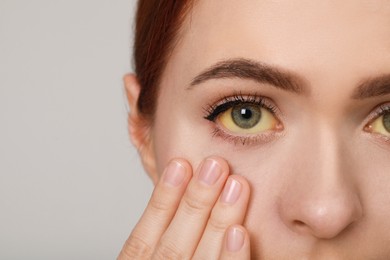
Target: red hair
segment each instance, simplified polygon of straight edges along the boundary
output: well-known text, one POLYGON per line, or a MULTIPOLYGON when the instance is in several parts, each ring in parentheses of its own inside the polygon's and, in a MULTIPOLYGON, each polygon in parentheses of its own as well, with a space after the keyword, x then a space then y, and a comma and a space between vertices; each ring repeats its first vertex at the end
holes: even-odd
POLYGON ((134 45, 134 52, 135 72, 138 78, 141 88, 140 94, 137 105, 140 114, 148 118, 153 117, 156 107, 156 101, 158 93, 158 87, 162 74, 167 62, 167 58, 172 50, 177 37, 178 32, 183 21, 191 0, 139 0, 136 15, 136 23, 134 45))

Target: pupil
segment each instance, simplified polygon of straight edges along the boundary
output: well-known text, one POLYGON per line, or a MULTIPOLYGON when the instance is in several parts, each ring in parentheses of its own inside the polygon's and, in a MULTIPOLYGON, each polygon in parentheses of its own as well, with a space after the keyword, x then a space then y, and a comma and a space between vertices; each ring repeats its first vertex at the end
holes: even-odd
POLYGON ((242 108, 241 111, 241 116, 245 119, 250 119, 252 116, 252 111, 250 109, 242 108))

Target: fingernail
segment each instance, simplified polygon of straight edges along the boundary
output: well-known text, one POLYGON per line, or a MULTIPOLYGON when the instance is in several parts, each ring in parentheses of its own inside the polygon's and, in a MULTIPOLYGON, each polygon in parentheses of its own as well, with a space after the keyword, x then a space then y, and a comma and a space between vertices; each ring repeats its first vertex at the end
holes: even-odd
POLYGON ((244 243, 245 235, 243 231, 236 227, 230 227, 227 234, 227 247, 228 251, 235 252, 239 251, 242 247, 244 243))
POLYGON ((234 204, 232 203, 236 202, 240 195, 241 189, 241 184, 236 180, 232 178, 229 178, 226 183, 223 191, 221 197, 221 201, 225 203, 234 204))
POLYGON ((221 167, 217 161, 212 159, 207 159, 203 164, 201 167, 200 172, 198 178, 200 181, 208 185, 213 185, 218 179, 222 172, 222 168, 221 167))
POLYGON ((163 180, 166 183, 172 186, 176 187, 180 185, 183 181, 185 176, 185 168, 183 165, 176 161, 171 161, 168 166, 164 175, 163 180))

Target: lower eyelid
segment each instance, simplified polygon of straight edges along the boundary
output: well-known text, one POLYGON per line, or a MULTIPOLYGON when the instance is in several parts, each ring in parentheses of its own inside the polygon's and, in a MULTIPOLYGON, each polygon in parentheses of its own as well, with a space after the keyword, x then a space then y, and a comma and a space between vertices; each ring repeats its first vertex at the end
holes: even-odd
POLYGON ((235 145, 249 145, 247 146, 256 145, 263 145, 269 143, 278 139, 283 136, 285 135, 284 131, 278 130, 272 130, 263 132, 258 134, 238 135, 232 133, 228 133, 228 132, 217 125, 213 123, 213 127, 212 136, 215 138, 221 138, 226 141, 233 143, 235 145))
POLYGON ((371 142, 375 144, 382 149, 383 149, 387 152, 389 152, 390 146, 390 136, 385 136, 381 134, 373 132, 363 132, 363 136, 364 136, 371 142))

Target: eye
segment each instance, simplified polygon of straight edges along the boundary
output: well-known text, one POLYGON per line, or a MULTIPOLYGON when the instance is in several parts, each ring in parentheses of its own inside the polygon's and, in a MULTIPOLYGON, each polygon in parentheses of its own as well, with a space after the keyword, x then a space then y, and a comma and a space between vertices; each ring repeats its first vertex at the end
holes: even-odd
POLYGON ((272 140, 276 133, 280 133, 283 129, 283 125, 278 119, 279 110, 270 99, 257 95, 247 95, 237 94, 237 95, 226 97, 215 105, 210 105, 205 109, 207 114, 204 118, 215 123, 215 128, 214 135, 220 136, 230 140, 236 143, 240 143, 244 144, 251 143, 260 143, 272 140))
POLYGON ((258 104, 243 103, 234 105, 225 111, 218 115, 217 120, 222 126, 231 132, 239 134, 254 134, 266 131, 271 130, 277 129, 279 122, 274 115, 270 111, 258 104))
POLYGON ((382 109, 378 116, 368 124, 367 124, 365 129, 370 132, 375 133, 381 134, 385 136, 390 137, 390 109, 389 107, 386 109, 382 109))

